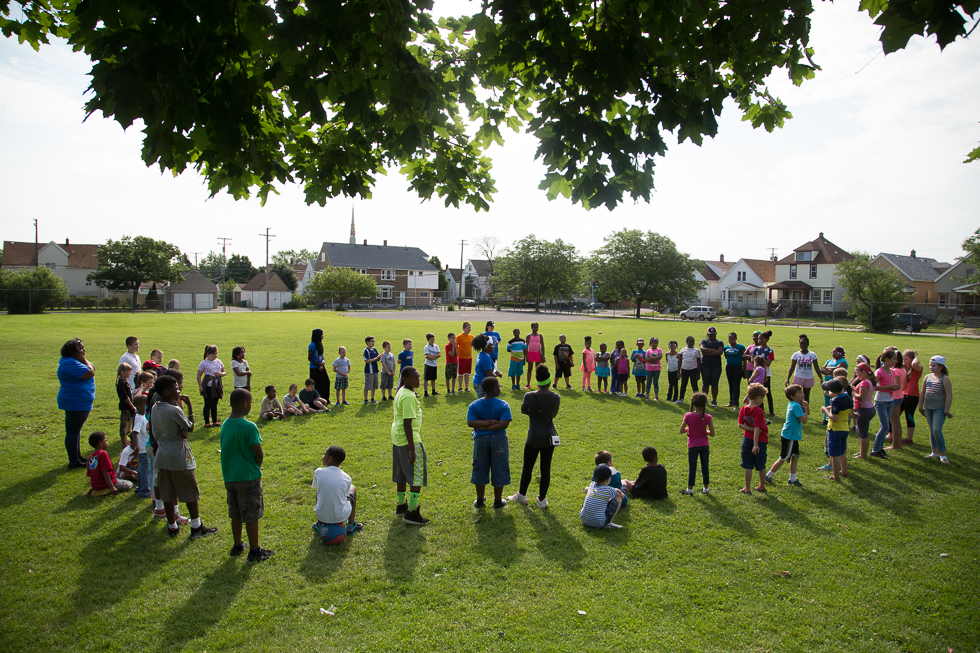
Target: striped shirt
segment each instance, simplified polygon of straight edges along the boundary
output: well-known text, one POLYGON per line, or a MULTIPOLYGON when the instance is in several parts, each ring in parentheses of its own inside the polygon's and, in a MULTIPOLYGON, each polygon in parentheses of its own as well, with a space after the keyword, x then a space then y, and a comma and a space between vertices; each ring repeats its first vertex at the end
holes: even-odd
POLYGON ((615 499, 617 490, 610 485, 597 485, 594 481, 589 486, 583 506, 580 512, 580 516, 584 525, 599 528, 604 527, 606 522, 605 515, 607 505, 610 501, 615 499))

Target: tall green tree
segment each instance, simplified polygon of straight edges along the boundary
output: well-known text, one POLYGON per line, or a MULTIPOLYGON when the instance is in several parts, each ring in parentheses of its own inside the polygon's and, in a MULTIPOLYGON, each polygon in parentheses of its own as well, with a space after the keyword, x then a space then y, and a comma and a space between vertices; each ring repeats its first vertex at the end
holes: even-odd
POLYGON ((35 314, 42 313, 46 307, 59 305, 64 302, 68 294, 68 288, 64 281, 48 268, 42 266, 13 271, 0 271, 0 307, 6 308, 8 314, 35 314))
POLYGON ((906 284, 897 269, 871 266, 872 256, 863 252, 852 252, 854 259, 837 263, 836 274, 839 285, 845 290, 843 300, 852 303, 848 313, 869 331, 883 333, 893 330, 895 326, 893 314, 901 310, 908 302, 909 296, 905 289, 906 284))
POLYGON ((439 271, 438 280, 438 291, 442 294, 439 296, 444 296, 443 294, 448 288, 448 282, 445 276, 443 267, 440 259, 436 256, 433 256, 428 259, 429 263, 439 271))
POLYGON ((551 296, 568 297, 577 293, 582 276, 582 258, 574 246, 559 239, 555 241, 540 241, 532 234, 516 242, 504 251, 497 261, 495 276, 499 279, 498 288, 503 295, 513 294, 519 297, 534 298, 536 310, 540 310, 540 299, 551 296))
POLYGON ((318 254, 304 248, 299 250, 280 250, 273 255, 271 260, 273 264, 282 265, 293 265, 302 263, 304 264, 311 260, 316 259, 318 254))
POLYGON ((226 270, 226 277, 232 279, 239 284, 246 284, 259 272, 252 264, 249 258, 246 256, 235 254, 229 258, 226 270))
POLYGON ((198 270, 201 274, 210 280, 215 283, 220 283, 222 279, 222 275, 227 267, 227 260, 223 254, 212 251, 199 261, 198 270))
POLYGON ((695 276, 704 263, 678 251, 674 242, 670 239, 657 233, 625 229, 605 237, 603 246, 594 252, 587 266, 593 281, 600 285, 603 297, 634 302, 636 318, 640 316, 641 306, 644 301, 652 301, 660 304, 694 296, 703 287, 695 276))
POLYGON ((310 295, 316 300, 324 302, 338 303, 341 308, 346 301, 361 298, 370 298, 379 295, 379 290, 376 282, 373 277, 360 274, 354 270, 349 268, 329 267, 317 273, 306 285, 305 292, 310 295))
POLYGON ((96 270, 88 275, 87 279, 99 286, 114 290, 125 290, 131 292, 132 298, 131 307, 135 310, 139 286, 145 282, 161 283, 183 281, 182 273, 184 269, 183 256, 177 247, 169 243, 142 236, 134 237, 124 236, 119 241, 110 240, 99 246, 95 255, 98 262, 96 270))
POLYGON ((294 269, 290 265, 282 263, 277 263, 270 266, 270 271, 277 274, 290 291, 295 291, 298 286, 298 279, 294 269))

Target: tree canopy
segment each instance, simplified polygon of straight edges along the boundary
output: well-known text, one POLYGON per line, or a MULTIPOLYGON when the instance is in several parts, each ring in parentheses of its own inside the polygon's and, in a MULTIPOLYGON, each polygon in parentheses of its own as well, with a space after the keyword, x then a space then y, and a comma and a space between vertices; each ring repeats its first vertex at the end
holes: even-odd
POLYGON ((259 272, 252 264, 249 257, 237 254, 233 254, 229 259, 226 269, 226 278, 229 278, 240 284, 246 284, 259 272))
POLYGON ((177 247, 169 243, 142 236, 134 237, 124 236, 119 241, 110 240, 99 246, 95 255, 98 262, 96 270, 88 275, 87 279, 99 286, 114 290, 125 290, 132 292, 132 305, 135 309, 138 289, 143 282, 179 282, 183 280, 183 256, 177 247))
POLYGON ((270 272, 275 272, 291 292, 296 290, 298 286, 298 279, 294 269, 290 265, 282 263, 276 263, 270 266, 270 272))
POLYGON ((68 291, 66 283, 47 267, 40 266, 12 271, 0 271, 0 307, 6 308, 9 314, 33 314, 42 313, 46 307, 57 305, 65 301, 68 291))
POLYGON ((350 268, 329 267, 317 273, 306 285, 305 292, 321 302, 337 303, 341 308, 347 300, 374 297, 380 293, 374 277, 363 275, 350 268))
POLYGON ((227 265, 227 262, 223 254, 211 251, 200 260, 198 266, 198 271, 212 282, 219 283, 222 281, 222 275, 227 265))
POLYGON ((905 289, 905 283, 896 268, 871 266, 872 256, 863 252, 852 252, 854 259, 837 263, 836 271, 838 282, 845 292, 844 300, 853 303, 847 312, 868 330, 875 332, 890 332, 896 324, 892 315, 906 305, 909 297, 905 289))
POLYGON ((534 298, 536 309, 539 309, 540 300, 549 296, 568 297, 578 293, 582 270, 582 259, 574 246, 559 239, 553 242, 539 240, 532 234, 509 246, 498 259, 494 279, 495 290, 498 294, 534 298))
MULTIPOLYGON (((974 266, 974 270, 979 270, 964 278, 967 283, 980 284, 980 229, 977 229, 977 231, 963 242, 962 246, 966 254, 966 260, 970 261, 974 266)), ((973 294, 980 294, 980 285, 973 289, 973 294)))
POLYGON ((304 264, 312 260, 317 258, 318 254, 304 248, 299 250, 281 250, 272 256, 272 263, 279 265, 287 265, 304 264))
POLYGON ((594 280, 599 283, 602 297, 635 302, 636 318, 639 318, 642 301, 666 303, 695 296, 701 285, 695 276, 703 264, 678 251, 672 240, 657 233, 625 229, 605 237, 603 246, 595 251, 589 262, 589 268, 594 280))

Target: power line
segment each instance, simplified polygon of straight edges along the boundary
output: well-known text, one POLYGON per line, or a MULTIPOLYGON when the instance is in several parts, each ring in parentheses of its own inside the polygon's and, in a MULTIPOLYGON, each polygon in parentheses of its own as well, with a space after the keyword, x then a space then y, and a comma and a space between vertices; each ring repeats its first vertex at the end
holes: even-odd
POLYGON ((269 240, 277 236, 269 234, 270 228, 267 228, 265 234, 258 234, 266 239, 266 258, 265 269, 267 297, 267 302, 266 311, 270 310, 270 299, 269 276, 269 240))

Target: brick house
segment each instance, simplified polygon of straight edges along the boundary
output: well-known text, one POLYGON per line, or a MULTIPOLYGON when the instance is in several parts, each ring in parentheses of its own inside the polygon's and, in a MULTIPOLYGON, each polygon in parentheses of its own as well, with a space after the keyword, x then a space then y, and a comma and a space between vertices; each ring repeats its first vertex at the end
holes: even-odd
POLYGON ((386 241, 381 245, 368 245, 366 239, 361 245, 349 243, 323 243, 314 266, 317 273, 329 267, 350 268, 362 274, 374 277, 379 289, 379 295, 366 303, 383 306, 398 306, 427 308, 432 306, 439 287, 439 276, 444 273, 428 262, 428 256, 419 247, 389 246, 386 241))

